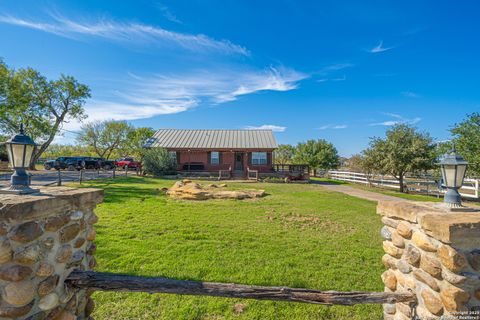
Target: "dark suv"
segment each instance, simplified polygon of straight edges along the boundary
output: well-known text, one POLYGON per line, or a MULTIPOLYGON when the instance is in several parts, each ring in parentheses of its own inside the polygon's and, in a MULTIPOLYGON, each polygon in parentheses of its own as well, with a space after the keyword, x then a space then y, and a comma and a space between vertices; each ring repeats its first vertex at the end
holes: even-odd
POLYGON ((60 170, 65 169, 71 171, 85 169, 100 169, 100 162, 92 157, 60 157, 55 160, 49 160, 44 163, 44 167, 47 171, 51 169, 60 170))

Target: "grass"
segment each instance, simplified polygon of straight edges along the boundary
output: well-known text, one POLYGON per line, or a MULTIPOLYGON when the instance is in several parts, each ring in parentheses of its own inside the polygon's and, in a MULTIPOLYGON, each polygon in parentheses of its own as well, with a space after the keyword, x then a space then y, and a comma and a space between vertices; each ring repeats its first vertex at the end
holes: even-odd
MULTIPOLYGON (((174 181, 132 177, 88 182, 83 185, 105 188, 106 200, 95 209, 100 219, 97 225, 97 251, 98 271, 150 276, 161 276, 183 279, 262 285, 275 285, 339 291, 384 291, 380 276, 384 268, 381 263, 382 250, 379 232, 381 226, 380 217, 375 214, 375 203, 322 189, 317 185, 271 184, 231 184, 228 189, 251 188, 263 188, 270 194, 266 198, 254 200, 216 200, 205 202, 182 201, 169 199, 157 189, 172 185, 174 181)), ((95 319, 339 319, 381 319, 381 305, 337 306, 329 307, 309 304, 158 294, 96 292, 94 296, 96 307, 94 314, 95 319)))

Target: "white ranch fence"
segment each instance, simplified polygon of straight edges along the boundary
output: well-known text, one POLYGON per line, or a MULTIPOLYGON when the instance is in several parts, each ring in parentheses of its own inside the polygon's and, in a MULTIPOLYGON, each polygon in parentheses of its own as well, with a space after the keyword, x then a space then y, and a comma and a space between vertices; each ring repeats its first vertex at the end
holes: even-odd
MULTIPOLYGON (((328 171, 327 173, 330 178, 336 180, 387 188, 399 189, 399 182, 393 176, 377 175, 368 175, 360 172, 342 171, 328 171)), ((433 177, 426 176, 424 177, 405 177, 405 183, 410 191, 439 196, 447 191, 440 184, 441 182, 434 179, 433 177)), ((466 178, 464 184, 460 190, 459 190, 462 197, 474 199, 480 199, 480 179, 470 179, 466 178)))

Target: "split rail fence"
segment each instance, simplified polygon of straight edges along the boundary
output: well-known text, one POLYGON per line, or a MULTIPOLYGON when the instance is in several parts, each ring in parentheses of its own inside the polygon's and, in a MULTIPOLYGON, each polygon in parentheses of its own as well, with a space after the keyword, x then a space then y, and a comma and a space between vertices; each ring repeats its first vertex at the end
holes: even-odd
MULTIPOLYGON (((362 184, 386 188, 399 189, 399 181, 394 178, 395 177, 384 175, 369 175, 364 173, 347 171, 328 171, 327 174, 329 178, 336 180, 362 184)), ((442 182, 430 176, 425 176, 423 177, 406 177, 404 183, 406 184, 409 191, 431 195, 442 196, 447 190, 442 186, 442 182)), ((473 199, 480 199, 480 179, 465 179, 464 184, 459 191, 462 197, 473 199)))

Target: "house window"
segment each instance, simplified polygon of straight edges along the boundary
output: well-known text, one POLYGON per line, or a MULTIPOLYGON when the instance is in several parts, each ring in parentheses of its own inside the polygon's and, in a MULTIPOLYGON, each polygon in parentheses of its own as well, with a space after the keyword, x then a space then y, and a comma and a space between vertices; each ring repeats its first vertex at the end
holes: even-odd
POLYGON ((214 151, 210 153, 210 163, 213 165, 219 165, 220 163, 220 154, 221 153, 217 152, 214 151))
POLYGON ((267 153, 265 152, 252 152, 252 165, 263 165, 267 164, 267 153))
POLYGON ((177 152, 173 151, 169 151, 169 154, 170 158, 176 162, 177 162, 177 152))

